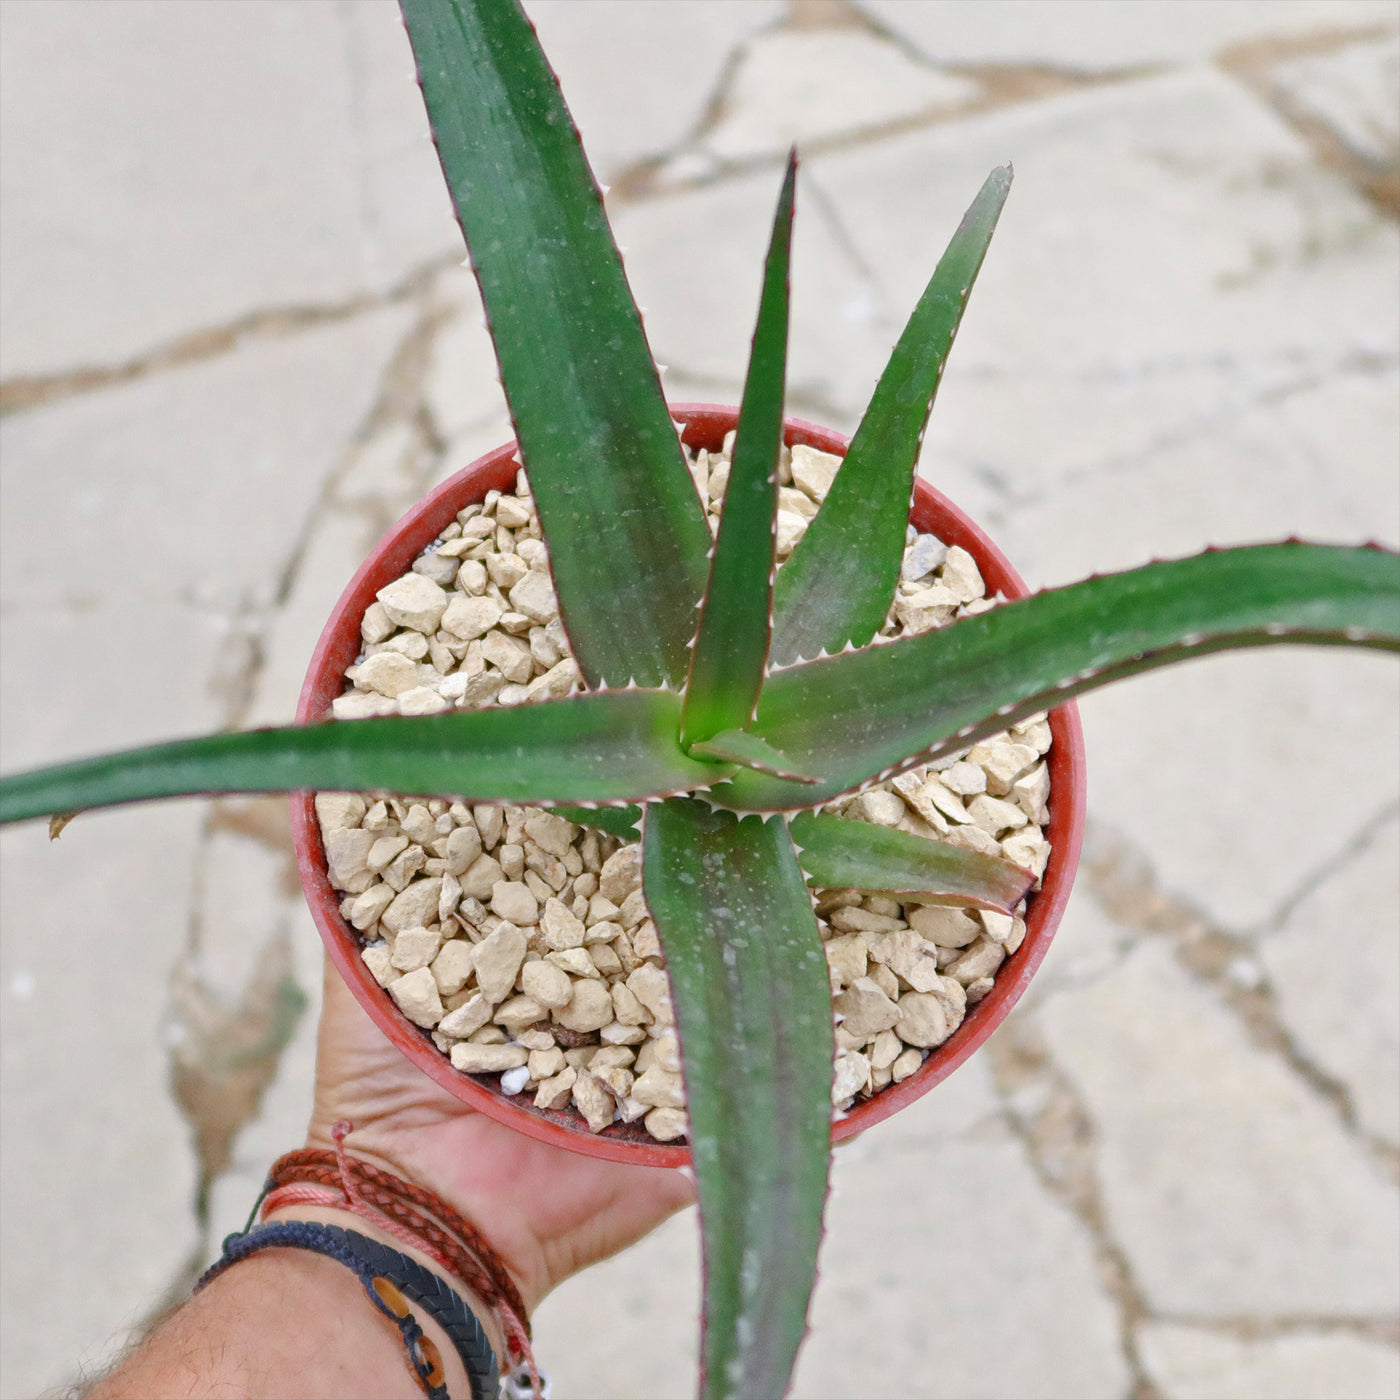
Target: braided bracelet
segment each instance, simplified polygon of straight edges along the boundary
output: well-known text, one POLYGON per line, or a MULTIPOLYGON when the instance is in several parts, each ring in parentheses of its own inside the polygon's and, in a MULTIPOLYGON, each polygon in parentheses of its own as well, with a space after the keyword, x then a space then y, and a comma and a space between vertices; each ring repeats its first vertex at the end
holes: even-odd
POLYGON ((471 1386, 472 1400, 493 1400, 492 1392, 498 1383, 497 1361, 478 1319, 449 1285, 409 1256, 390 1249, 358 1233, 327 1224, 295 1221, 267 1224, 226 1237, 222 1257, 209 1268, 194 1287, 196 1292, 232 1265, 265 1248, 286 1247, 309 1250, 337 1260, 356 1274, 371 1302, 400 1329, 411 1368, 429 1400, 448 1400, 441 1354, 416 1321, 405 1296, 420 1304, 442 1327, 462 1359, 471 1386))

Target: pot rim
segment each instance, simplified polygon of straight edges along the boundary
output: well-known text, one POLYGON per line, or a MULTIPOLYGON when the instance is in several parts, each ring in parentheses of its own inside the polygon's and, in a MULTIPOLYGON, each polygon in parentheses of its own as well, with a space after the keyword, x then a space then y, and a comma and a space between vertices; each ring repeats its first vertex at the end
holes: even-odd
MULTIPOLYGON (((338 911, 342 896, 330 886, 312 791, 290 795, 293 840, 303 891, 332 963, 380 1030, 401 1053, 457 1099, 532 1138, 591 1157, 661 1167, 678 1167, 690 1163, 689 1144, 658 1144, 639 1123, 614 1125, 594 1135, 577 1115, 536 1109, 526 1095, 506 1096, 495 1083, 457 1071, 424 1031, 407 1020, 361 959, 359 937, 338 911)), ((1070 701, 1048 712, 1052 732, 1050 812, 1046 835, 1052 847, 1040 889, 1031 897, 1022 945, 1000 968, 991 989, 943 1045, 932 1049, 917 1072, 833 1118, 832 1143, 848 1140, 920 1098, 973 1054, 1012 1010, 1043 960, 1068 901, 1082 845, 1085 805, 1085 757, 1077 707, 1070 701)), ((412 507, 374 547, 335 605, 313 653, 296 710, 296 723, 321 722, 343 687, 345 670, 361 651, 360 620, 379 589, 401 575, 464 505, 512 485, 520 465, 514 440, 481 456, 445 480, 412 507)), ((1031 591, 990 538, 940 491, 916 477, 911 520, 950 544, 958 544, 974 555, 989 590, 1013 600, 1031 591)), ((737 422, 737 407, 702 403, 669 404, 689 446, 715 446, 737 422)), ((784 441, 843 455, 850 438, 800 418, 786 417, 784 441)))

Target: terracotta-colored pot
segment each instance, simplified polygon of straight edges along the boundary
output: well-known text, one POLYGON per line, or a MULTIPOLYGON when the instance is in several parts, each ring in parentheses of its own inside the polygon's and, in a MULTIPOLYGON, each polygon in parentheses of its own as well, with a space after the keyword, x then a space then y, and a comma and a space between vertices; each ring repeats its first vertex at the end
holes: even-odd
MULTIPOLYGON (((456 1071, 424 1032, 405 1018, 363 963, 357 934, 339 914, 340 895, 330 885, 312 794, 298 793, 291 798, 292 827, 301 881, 330 957, 358 1000, 395 1046, 442 1087, 471 1106, 539 1140, 596 1157, 656 1166, 678 1166, 690 1160, 688 1146, 657 1144, 639 1124, 615 1124, 597 1135, 575 1113, 537 1110, 527 1095, 509 1096, 500 1091, 496 1076, 472 1077, 456 1071)), ((1041 887, 1029 900, 1026 935, 1019 949, 1000 969, 991 991, 970 1010, 958 1030, 909 1078, 856 1105, 832 1127, 835 1142, 852 1137, 926 1093, 975 1051, 1010 1012, 1044 957, 1068 899, 1080 852, 1084 814, 1085 774, 1082 733, 1073 703, 1052 710, 1051 791, 1048 836, 1052 849, 1041 887)), ((400 576, 466 505, 480 500, 490 489, 509 490, 519 467, 512 442, 466 466, 417 504, 384 537, 350 583, 332 613, 313 655, 297 709, 297 722, 321 721, 344 686, 344 673, 361 650, 360 620, 379 589, 400 576)), ((915 525, 971 552, 990 591, 1016 599, 1029 590, 994 544, 942 494, 918 480, 911 516, 915 525)), ((688 445, 716 450, 737 419, 736 408, 684 403, 671 406, 688 445)), ((786 420, 786 441, 842 455, 849 440, 833 431, 796 419, 786 420)))

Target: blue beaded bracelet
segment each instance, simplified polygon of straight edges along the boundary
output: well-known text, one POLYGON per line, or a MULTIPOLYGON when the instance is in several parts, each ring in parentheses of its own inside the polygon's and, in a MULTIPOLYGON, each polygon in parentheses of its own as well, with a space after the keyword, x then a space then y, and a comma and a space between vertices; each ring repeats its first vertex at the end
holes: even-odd
POLYGON ((409 1363, 430 1400, 449 1400, 440 1355, 409 1309, 406 1297, 420 1304, 442 1326, 463 1361, 474 1400, 495 1400, 501 1380, 496 1358, 478 1319, 457 1293, 438 1276, 407 1255, 391 1249, 356 1232, 326 1224, 295 1221, 268 1224, 226 1237, 221 1258, 206 1271, 194 1288, 198 1290, 235 1263, 267 1247, 303 1248, 337 1260, 356 1274, 373 1304, 398 1327, 407 1351, 409 1363))

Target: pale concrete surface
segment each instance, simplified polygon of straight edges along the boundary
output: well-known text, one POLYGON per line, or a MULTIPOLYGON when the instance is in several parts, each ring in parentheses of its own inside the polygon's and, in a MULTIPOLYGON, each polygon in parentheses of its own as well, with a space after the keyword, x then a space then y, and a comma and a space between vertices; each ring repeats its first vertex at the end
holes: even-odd
MULTIPOLYGON (((531 6, 597 162, 669 391, 678 399, 736 397, 783 149, 795 137, 805 154, 795 257, 792 411, 850 429, 907 310, 986 171, 1012 159, 1018 176, 935 410, 922 470, 986 522, 1034 584, 1226 542, 1282 536, 1399 540, 1396 10, 1385 0, 1095 0, 542 1, 531 6)), ((1400 1178, 1397 675, 1391 660, 1327 652, 1271 651, 1195 663, 1085 701, 1094 827, 1073 908, 1027 1002, 973 1065, 839 1155, 820 1285, 794 1394, 822 1398, 1356 1400, 1400 1389, 1396 1178, 1400 1178)), ((394 6, 382 1, 203 0, 185 4, 12 0, 0 8, 0 403, 5 769, 167 735, 287 719, 324 615, 373 539, 428 485, 509 434, 470 280, 434 167, 394 6)), ((101 1363, 244 1215, 269 1160, 299 1140, 309 1098, 319 949, 290 877, 280 803, 178 804, 82 819, 54 846, 33 828, 3 836, 0 1397, 31 1397, 101 1363), (229 1071, 229 1050, 254 1051, 252 1075, 229 1071), (193 1206, 202 1175, 210 1198, 202 1233, 193 1206)), ((562 1400, 692 1394, 698 1284, 692 1216, 547 1299, 537 1318, 538 1351, 562 1400)))

